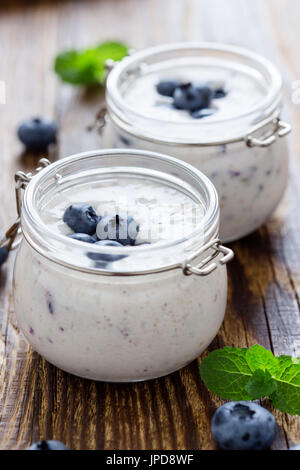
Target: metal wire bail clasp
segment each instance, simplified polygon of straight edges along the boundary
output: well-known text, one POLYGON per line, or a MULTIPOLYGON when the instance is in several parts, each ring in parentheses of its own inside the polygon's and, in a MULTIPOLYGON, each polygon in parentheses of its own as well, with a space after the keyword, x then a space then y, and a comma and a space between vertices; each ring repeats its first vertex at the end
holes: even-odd
MULTIPOLYGON (((33 175, 32 173, 26 173, 22 171, 18 171, 15 175, 15 183, 16 205, 17 209, 18 217, 14 224, 10 227, 2 238, 0 238, 0 248, 6 246, 9 251, 14 249, 19 245, 20 240, 16 241, 16 237, 20 231, 20 222, 22 203, 22 190, 25 190, 33 175)), ((47 166, 51 164, 50 160, 43 158, 39 161, 39 165, 35 172, 37 173, 47 166)))
MULTIPOLYGON (((246 145, 251 148, 254 147, 268 147, 277 141, 277 137, 283 138, 291 132, 292 128, 290 124, 281 120, 279 116, 273 120, 274 128, 272 133, 273 134, 263 138, 256 138, 252 135, 248 135, 246 138, 246 145)), ((251 134, 264 127, 260 124, 260 125, 253 129, 251 134)))
POLYGON ((221 265, 226 265, 229 261, 233 259, 234 253, 231 249, 222 245, 220 239, 215 239, 210 242, 203 246, 202 246, 200 250, 192 256, 186 260, 185 264, 182 267, 185 275, 190 275, 194 274, 200 276, 207 276, 212 272, 218 267, 218 263, 221 265), (206 258, 200 262, 197 266, 192 266, 190 263, 196 258, 209 249, 213 250, 211 254, 206 258), (223 256, 214 262, 213 260, 217 258, 221 253, 223 256))

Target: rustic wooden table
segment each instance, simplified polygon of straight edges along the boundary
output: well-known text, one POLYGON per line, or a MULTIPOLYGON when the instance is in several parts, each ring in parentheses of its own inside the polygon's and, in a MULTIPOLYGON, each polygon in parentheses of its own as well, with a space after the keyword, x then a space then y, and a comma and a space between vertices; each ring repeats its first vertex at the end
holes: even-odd
MULTIPOLYGON (((300 199, 299 176, 300 140, 300 107, 291 103, 292 83, 300 77, 299 47, 300 43, 300 5, 298 0, 168 0, 147 0, 11 1, 0 5, 0 79, 6 81, 6 105, 1 104, 0 169, 1 224, 7 226, 15 217, 13 175, 16 169, 31 168, 36 162, 24 155, 15 135, 17 123, 33 114, 54 117, 61 124, 60 157, 101 146, 98 134, 85 131, 100 106, 102 96, 100 91, 84 92, 59 83, 52 70, 52 62, 56 52, 71 46, 79 47, 109 38, 121 38, 137 49, 165 42, 193 40, 216 40, 245 46, 264 54, 275 62, 283 72, 286 86, 287 115, 294 123, 290 185, 284 201, 268 223, 253 235, 233 245, 237 258, 229 265, 229 298, 226 319, 218 336, 209 349, 230 345, 242 347, 259 343, 278 354, 300 354, 300 230, 299 209, 300 199)), ((13 257, 2 271, 0 282, 0 449, 21 449, 41 438, 60 439, 73 449, 209 449, 216 448, 210 433, 210 420, 220 401, 206 389, 199 377, 197 361, 183 370, 163 379, 134 385, 114 385, 83 380, 62 372, 46 362, 30 348, 17 327, 14 315, 11 288, 13 257)), ((279 432, 274 448, 283 449, 300 440, 300 419, 274 412, 279 425, 279 432)))

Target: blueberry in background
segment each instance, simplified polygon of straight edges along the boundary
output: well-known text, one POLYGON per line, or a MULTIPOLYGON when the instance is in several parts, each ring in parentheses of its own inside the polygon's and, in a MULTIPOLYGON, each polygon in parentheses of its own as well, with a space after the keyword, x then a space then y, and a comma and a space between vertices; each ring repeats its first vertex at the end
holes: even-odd
POLYGON ((27 150, 35 152, 47 151, 49 145, 57 142, 57 124, 54 122, 47 119, 37 117, 39 118, 35 118, 29 119, 21 123, 18 129, 17 133, 20 140, 23 143, 27 150))
POLYGON ((50 440, 46 441, 42 441, 35 443, 34 443, 27 449, 30 450, 47 450, 45 451, 54 450, 68 450, 68 449, 64 444, 59 441, 53 440, 50 440))
MULTIPOLYGON (((117 261, 126 257, 126 255, 118 255, 111 253, 88 253, 87 256, 91 259, 98 262, 98 261, 103 262, 110 262, 117 261)), ((123 247, 123 245, 115 241, 109 240, 101 240, 95 243, 95 245, 97 245, 105 247, 119 247, 117 248, 123 247)), ((105 263, 104 265, 98 266, 99 267, 105 267, 105 263)))
POLYGON ((68 235, 68 237, 76 240, 88 243, 95 243, 96 241, 92 236, 85 233, 73 233, 75 234, 68 235))
POLYGON ((157 91, 160 95, 169 97, 173 97, 174 93, 176 88, 180 86, 182 84, 178 81, 174 80, 163 80, 165 81, 161 81, 156 85, 156 89, 157 91))
POLYGON ((212 422, 212 433, 214 438, 220 447, 225 450, 263 450, 269 448, 275 439, 276 431, 276 422, 272 414, 268 411, 255 403, 249 402, 230 402, 220 407, 215 413, 212 422))
POLYGON ((203 85, 194 85, 191 83, 187 83, 176 88, 173 95, 174 101, 174 106, 178 109, 194 111, 210 107, 211 102, 213 93, 210 87, 203 85))
POLYGON ((120 214, 111 214, 113 215, 108 215, 102 218, 97 227, 96 233, 99 240, 112 240, 120 243, 125 246, 128 245, 133 245, 137 237, 139 230, 139 226, 136 222, 133 217, 120 214))
POLYGON ((0 267, 1 267, 3 263, 7 260, 8 256, 8 250, 6 246, 5 246, 1 248, 0 249, 0 267))
POLYGON ((63 221, 76 233, 83 233, 87 234, 92 235, 96 232, 97 225, 101 218, 97 214, 94 208, 90 204, 84 203, 75 203, 68 207, 65 212, 63 217, 63 221))

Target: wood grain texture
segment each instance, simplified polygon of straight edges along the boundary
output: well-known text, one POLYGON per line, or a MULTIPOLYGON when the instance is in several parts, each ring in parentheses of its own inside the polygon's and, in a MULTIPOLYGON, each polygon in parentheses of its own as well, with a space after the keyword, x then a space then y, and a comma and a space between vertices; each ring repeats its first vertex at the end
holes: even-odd
MULTIPOLYGON (((56 52, 70 46, 81 47, 108 38, 121 38, 137 49, 165 42, 193 40, 223 41, 247 47, 264 54, 275 62, 282 71, 286 86, 287 115, 294 123, 290 185, 283 203, 268 223, 252 236, 232 245, 237 257, 229 266, 229 299, 225 323, 210 349, 226 345, 247 346, 259 343, 278 354, 300 354, 300 223, 298 213, 300 198, 299 175, 300 139, 300 119, 299 106, 293 105, 291 98, 292 82, 300 78, 300 64, 298 59, 300 7, 298 0, 209 0, 118 0, 50 1, 10 1, 8 6, 0 5, 0 79, 6 82, 7 94, 6 105, 0 105, 1 132, 0 137, 0 195, 1 205, 0 228, 13 221, 15 214, 13 184, 13 175, 16 169, 33 167, 35 163, 33 157, 21 155, 22 150, 14 134, 19 121, 29 116, 42 114, 57 119, 61 124, 60 157, 101 146, 98 134, 86 130, 101 104, 102 93, 94 90, 87 93, 59 83, 50 69, 56 52)), ((220 400, 208 392, 199 377, 197 361, 181 371, 163 379, 132 385, 111 385, 82 380, 56 369, 34 353, 18 330, 14 316, 11 289, 13 256, 0 277, 0 449, 21 449, 42 438, 60 439, 73 449, 210 449, 215 447, 210 434, 210 420, 220 400)), ((300 419, 274 412, 279 425, 278 435, 274 448, 283 449, 300 440, 300 419)))

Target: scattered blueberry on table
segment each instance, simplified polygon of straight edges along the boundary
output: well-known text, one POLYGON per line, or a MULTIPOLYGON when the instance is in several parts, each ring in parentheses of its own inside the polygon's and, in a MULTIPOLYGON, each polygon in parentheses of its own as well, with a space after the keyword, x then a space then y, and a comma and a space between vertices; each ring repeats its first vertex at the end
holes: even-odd
POLYGON ((63 217, 63 221, 76 233, 84 233, 89 235, 93 235, 96 231, 97 225, 101 218, 97 214, 94 208, 90 204, 82 203, 76 203, 68 207, 65 212, 63 217))
POLYGON ((0 249, 0 267, 1 267, 3 263, 7 260, 8 256, 8 250, 6 246, 5 246, 1 248, 0 249))
POLYGON ((230 402, 220 407, 214 415, 212 422, 212 433, 214 438, 220 447, 225 450, 263 450, 269 448, 275 439, 276 431, 276 422, 273 416, 269 411, 253 402, 230 402))
POLYGON ((183 83, 176 80, 161 80, 156 86, 157 91, 160 95, 173 98, 173 106, 180 110, 190 111, 192 117, 196 119, 201 119, 213 115, 216 111, 216 109, 210 107, 213 99, 220 99, 227 96, 227 92, 221 85, 214 89, 213 87, 203 84, 202 85, 189 82, 187 83, 183 83))
POLYGON ((36 118, 29 119, 21 123, 18 129, 17 133, 20 140, 23 143, 27 150, 35 152, 47 151, 50 144, 56 143, 57 139, 57 124, 53 121, 43 118, 38 117, 36 118))
POLYGON ((59 441, 53 440, 49 440, 47 441, 42 441, 35 443, 34 443, 27 449, 30 450, 44 450, 48 451, 53 450, 57 451, 58 450, 69 450, 64 444, 59 441))

